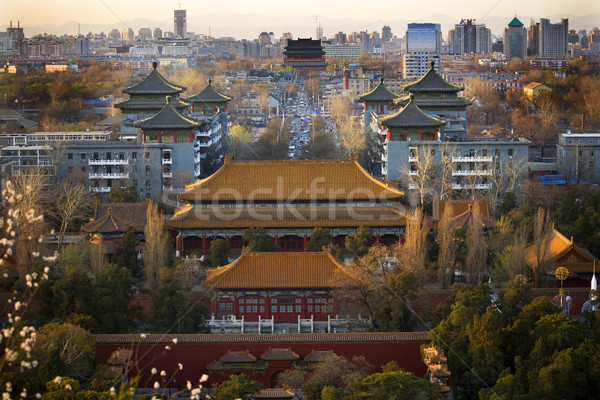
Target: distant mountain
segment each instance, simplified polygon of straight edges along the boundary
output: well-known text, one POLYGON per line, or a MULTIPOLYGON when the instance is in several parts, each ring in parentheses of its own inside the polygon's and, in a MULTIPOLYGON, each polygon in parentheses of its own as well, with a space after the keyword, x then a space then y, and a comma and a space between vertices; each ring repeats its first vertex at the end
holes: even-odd
MULTIPOLYGON (((273 16, 262 14, 211 13, 203 15, 188 15, 188 30, 195 33, 210 34, 215 37, 229 36, 239 39, 255 39, 263 31, 275 33, 275 37, 280 37, 283 32, 291 32, 294 37, 314 37, 316 33, 314 17, 310 15, 289 17, 273 16)), ((367 21, 357 19, 326 17, 318 18, 325 36, 331 37, 338 31, 349 33, 367 30, 381 32, 381 28, 385 25, 390 26, 394 35, 400 37, 404 36, 408 23, 415 22, 441 23, 443 36, 447 35, 449 29, 461 20, 440 14, 435 14, 428 17, 412 18, 408 17, 385 20, 367 21)), ((145 27, 153 28, 158 27, 165 31, 173 31, 173 20, 169 18, 159 21, 140 18, 132 20, 107 24, 96 24, 82 23, 79 29, 82 34, 103 32, 107 33, 115 28, 120 31, 127 26, 133 29, 136 34, 140 28, 145 27)), ((60 35, 67 34, 72 35, 78 33, 78 21, 70 21, 59 25, 47 24, 30 27, 25 25, 24 30, 27 37, 45 33, 60 35)), ((593 14, 585 16, 559 15, 547 17, 553 22, 559 22, 561 18, 569 18, 569 28, 577 30, 584 28, 589 31, 592 27, 600 25, 600 14, 593 14)), ((493 35, 500 36, 513 16, 501 17, 489 16, 476 22, 483 23, 491 30, 493 35)), ((539 21, 540 16, 517 16, 525 26, 529 26, 529 20, 533 17, 535 21, 539 21)), ((0 25, 0 30, 5 30, 6 26, 0 25)), ((466 15, 463 18, 472 18, 477 17, 466 15)))

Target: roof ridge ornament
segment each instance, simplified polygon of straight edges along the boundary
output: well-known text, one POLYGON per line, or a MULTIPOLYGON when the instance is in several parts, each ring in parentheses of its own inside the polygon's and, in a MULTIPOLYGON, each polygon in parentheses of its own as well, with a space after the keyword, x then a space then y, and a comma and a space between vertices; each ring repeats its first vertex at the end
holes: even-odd
POLYGON ((155 70, 156 70, 158 65, 157 61, 154 61, 152 64, 152 69, 155 70))

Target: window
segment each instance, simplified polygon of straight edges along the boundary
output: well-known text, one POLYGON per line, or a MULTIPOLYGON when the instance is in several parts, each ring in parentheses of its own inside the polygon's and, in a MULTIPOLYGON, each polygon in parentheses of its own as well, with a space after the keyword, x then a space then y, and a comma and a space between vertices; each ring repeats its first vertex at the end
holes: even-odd
POLYGON ((286 306, 284 305, 280 305, 279 309, 280 311, 280 313, 285 313, 286 311, 286 306))
POLYGON ((299 313, 301 312, 301 305, 296 305, 295 309, 297 310, 294 312, 299 313))
POLYGON ((512 149, 508 149, 508 156, 510 157, 514 156, 513 155, 514 150, 512 149))
POLYGON ((293 311, 293 307, 292 305, 288 305, 287 307, 287 311, 288 313, 292 313, 293 311))
POLYGON ((310 304, 311 303, 313 303, 313 299, 312 298, 308 298, 307 302, 310 304))
POLYGON ((83 162, 86 158, 86 153, 80 153, 81 160, 83 160, 83 162))
POLYGON ((252 311, 253 313, 257 313, 258 311, 258 307, 256 306, 252 306, 252 311))
POLYGON ((144 155, 145 158, 148 159, 150 158, 150 152, 146 151, 144 155))
POLYGON ((111 152, 107 152, 106 154, 106 158, 107 160, 111 160, 111 152))
POLYGON ((271 308, 271 313, 277 313, 277 305, 272 305, 271 308))
POLYGON ((69 160, 73 160, 73 153, 68 153, 67 155, 67 159, 69 160))
POLYGON ((276 304, 277 303, 277 299, 275 298, 271 298, 271 303, 275 303, 276 304))
POLYGON ((315 308, 315 313, 320 313, 320 310, 321 306, 319 305, 315 305, 314 310, 315 308))
POLYGON ((132 171, 133 173, 137 173, 137 166, 135 165, 133 166, 132 167, 132 171))
POLYGON ((260 304, 264 304, 265 303, 265 299, 263 298, 262 297, 259 301, 260 304))
POLYGON ((244 299, 239 299, 239 304, 244 304, 244 299))
POLYGON ((308 313, 312 313, 313 309, 313 307, 314 306, 311 305, 307 306, 307 311, 308 313))
POLYGON ((300 304, 301 302, 301 298, 296 298, 295 301, 296 304, 300 304))
POLYGON ((260 313, 264 313, 265 312, 265 308, 262 304, 259 308, 260 308, 260 313))
POLYGON ((137 159, 137 152, 132 152, 131 156, 133 160, 134 159, 137 159))
POLYGON ((242 313, 244 313, 244 306, 240 306, 239 308, 239 312, 242 313))
POLYGON ((233 303, 229 302, 220 302, 219 305, 219 312, 223 313, 226 312, 233 312, 233 303))
POLYGON ((120 152, 119 155, 119 159, 124 160, 125 158, 124 152, 120 152))

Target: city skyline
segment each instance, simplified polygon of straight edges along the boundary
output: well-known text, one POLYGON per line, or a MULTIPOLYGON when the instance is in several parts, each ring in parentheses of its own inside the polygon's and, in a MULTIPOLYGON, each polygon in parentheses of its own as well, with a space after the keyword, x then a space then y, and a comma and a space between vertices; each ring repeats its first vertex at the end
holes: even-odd
MULTIPOLYGON (((453 19, 457 22, 462 18, 475 19, 481 23, 515 16, 527 16, 535 19, 565 15, 583 16, 600 13, 600 6, 595 0, 579 0, 575 2, 544 1, 538 0, 524 3, 513 0, 497 0, 474 3, 463 0, 453 2, 452 7, 440 0, 428 0, 425 7, 420 3, 401 4, 388 0, 379 2, 377 7, 365 7, 364 3, 353 0, 322 2, 307 0, 301 3, 292 3, 282 7, 280 2, 265 0, 258 3, 235 0, 225 3, 216 2, 199 4, 195 2, 168 3, 151 0, 119 2, 115 0, 97 0, 86 2, 79 2, 72 0, 58 0, 51 3, 38 1, 23 3, 11 2, 0 5, 0 13, 5 17, 0 23, 6 27, 11 20, 15 26, 18 20, 25 29, 30 28, 33 34, 40 33, 33 28, 43 25, 52 34, 51 25, 73 25, 66 34, 75 34, 78 25, 89 26, 104 25, 122 29, 127 26, 137 30, 138 26, 131 26, 135 20, 146 20, 164 29, 172 30, 173 11, 180 6, 187 11, 188 30, 198 33, 209 34, 212 28, 214 36, 227 36, 252 37, 252 33, 259 25, 280 35, 277 30, 287 26, 298 31, 297 36, 313 32, 316 23, 322 22, 326 36, 353 23, 362 23, 366 26, 385 23, 393 24, 397 21, 420 22, 439 22, 440 18, 453 19), (333 20, 338 27, 333 29, 333 20)), ((403 36, 402 27, 398 23, 392 27, 395 35, 403 36)), ((450 21, 441 21, 445 32, 450 21)), ((354 30, 362 30, 363 26, 356 26, 354 30)))

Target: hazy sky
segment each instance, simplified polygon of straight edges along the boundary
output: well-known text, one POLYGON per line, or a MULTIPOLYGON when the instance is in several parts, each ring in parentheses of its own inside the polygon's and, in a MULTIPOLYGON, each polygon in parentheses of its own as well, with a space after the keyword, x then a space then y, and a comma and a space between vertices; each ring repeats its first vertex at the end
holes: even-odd
MULTIPOLYGON (((436 14, 443 14, 451 17, 480 19, 486 15, 495 16, 531 15, 537 18, 565 14, 581 16, 600 12, 600 0, 594 0, 425 0, 421 1, 409 0, 380 0, 373 2, 362 0, 294 0, 290 1, 280 0, 208 0, 180 0, 181 8, 187 10, 188 18, 217 12, 231 12, 239 14, 259 14, 277 17, 287 17, 295 15, 314 15, 337 18, 348 17, 367 21, 392 19, 396 18, 425 17, 436 14)), ((178 1, 150 0, 1 0, 0 8, 1 24, 8 24, 8 20, 21 21, 21 26, 32 26, 50 23, 58 25, 68 21, 77 21, 83 23, 117 23, 121 19, 126 21, 141 18, 156 20, 172 19, 173 10, 180 7, 178 1)))

